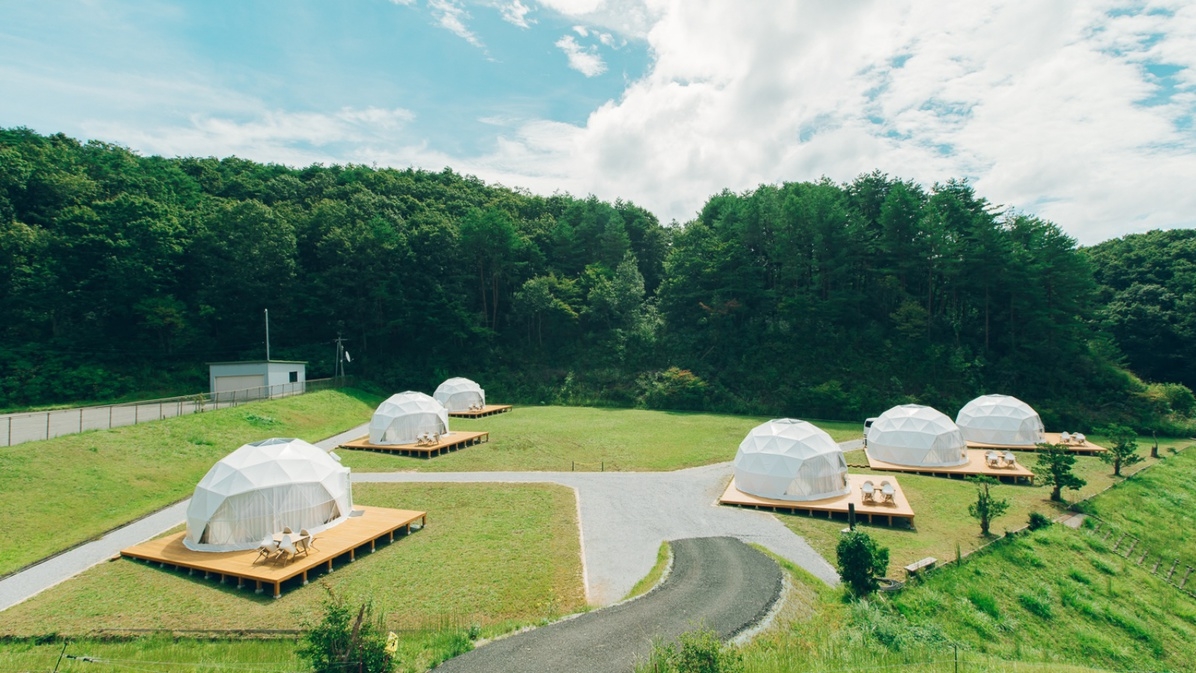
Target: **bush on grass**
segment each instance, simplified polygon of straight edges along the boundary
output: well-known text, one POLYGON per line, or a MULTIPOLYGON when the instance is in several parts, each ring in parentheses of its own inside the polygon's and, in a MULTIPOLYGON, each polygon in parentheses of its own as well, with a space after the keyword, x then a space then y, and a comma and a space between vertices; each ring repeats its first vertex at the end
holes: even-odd
POLYGON ((745 669, 742 654, 737 650, 722 643, 712 630, 702 629, 681 634, 676 645, 655 643, 648 664, 637 668, 637 673, 740 673, 745 669))
POLYGON ((374 615, 371 602, 363 604, 354 612, 342 599, 332 596, 325 604, 322 620, 307 631, 298 650, 299 656, 310 661, 315 673, 342 673, 348 670, 356 670, 365 673, 391 673, 398 664, 396 657, 397 637, 389 637, 384 629, 382 615, 374 615))

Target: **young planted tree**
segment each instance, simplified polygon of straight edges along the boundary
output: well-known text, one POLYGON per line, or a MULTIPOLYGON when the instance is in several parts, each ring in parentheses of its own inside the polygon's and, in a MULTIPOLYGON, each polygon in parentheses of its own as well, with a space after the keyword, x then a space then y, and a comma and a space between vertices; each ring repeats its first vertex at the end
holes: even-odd
POLYGON ((1114 476, 1121 476, 1121 468, 1131 466, 1145 460, 1137 453, 1138 447, 1136 440, 1136 433, 1130 428, 1120 425, 1112 425, 1100 430, 1100 434, 1108 435, 1114 442, 1108 451, 1097 455, 1103 462, 1114 465, 1114 476))
POLYGON ((1062 444, 1039 443, 1038 448, 1038 462, 1032 468, 1040 484, 1052 486, 1051 501, 1062 501, 1061 491, 1065 488, 1072 490, 1077 490, 1085 486, 1087 482, 1071 472, 1077 458, 1062 444))
POLYGON ((853 593, 858 596, 863 596, 875 591, 878 585, 876 579, 884 574, 887 570, 889 559, 889 548, 879 547, 870 536, 863 532, 853 531, 842 535, 836 549, 839 574, 844 583, 848 585, 853 593))
POLYGON ((980 522, 982 536, 990 536, 990 527, 992 520, 1004 514, 1009 509, 1009 500, 995 497, 990 491, 991 486, 998 484, 997 480, 987 475, 979 475, 968 479, 977 485, 977 501, 969 505, 969 514, 980 522))
POLYGON ((310 661, 315 673, 342 673, 346 671, 360 671, 364 673, 391 673, 398 664, 393 647, 388 646, 388 638, 381 617, 373 615, 371 603, 364 604, 355 612, 341 599, 334 597, 326 603, 321 621, 310 628, 304 636, 298 651, 300 656, 310 661))

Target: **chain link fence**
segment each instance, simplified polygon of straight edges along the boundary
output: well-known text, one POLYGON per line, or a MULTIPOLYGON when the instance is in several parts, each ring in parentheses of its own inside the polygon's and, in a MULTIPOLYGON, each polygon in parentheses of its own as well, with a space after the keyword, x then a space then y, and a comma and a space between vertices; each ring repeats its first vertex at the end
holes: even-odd
POLYGON ((5 447, 93 430, 109 429, 224 408, 235 407, 248 402, 292 396, 320 390, 343 387, 351 384, 350 377, 337 377, 212 393, 205 393, 117 404, 82 407, 36 412, 17 413, 0 416, 0 439, 5 447))

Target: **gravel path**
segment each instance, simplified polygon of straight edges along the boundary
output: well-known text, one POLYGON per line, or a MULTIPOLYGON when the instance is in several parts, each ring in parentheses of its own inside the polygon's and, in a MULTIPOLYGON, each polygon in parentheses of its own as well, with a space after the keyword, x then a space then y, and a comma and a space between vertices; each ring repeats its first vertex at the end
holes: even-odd
MULTIPOLYGON (((588 603, 607 606, 623 598, 640 578, 650 571, 662 541, 725 535, 762 546, 802 567, 830 585, 839 582, 835 569, 803 540, 766 512, 717 506, 717 499, 732 473, 730 462, 671 472, 611 473, 574 472, 380 473, 354 473, 355 482, 471 482, 558 483, 573 488, 577 494, 585 587, 588 603)), ((189 499, 0 580, 0 611, 8 608, 119 554, 120 549, 148 540, 184 522, 189 499)), ((367 431, 367 425, 362 425, 316 444, 328 450, 367 431)))
POLYGON ((783 579, 777 563, 734 538, 716 537, 678 540, 671 543, 674 557, 671 575, 653 591, 640 598, 496 641, 444 663, 438 670, 489 673, 504 671, 573 671, 585 673, 626 673, 649 657, 653 640, 672 642, 682 633, 700 627, 709 628, 725 640, 762 618, 779 595, 783 579))

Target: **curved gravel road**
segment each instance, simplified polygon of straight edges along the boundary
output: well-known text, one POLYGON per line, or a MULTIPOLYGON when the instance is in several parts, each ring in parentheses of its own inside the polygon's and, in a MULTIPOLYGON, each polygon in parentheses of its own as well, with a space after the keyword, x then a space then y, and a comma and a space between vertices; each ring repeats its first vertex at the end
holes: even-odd
POLYGON ((699 628, 709 628, 726 640, 764 617, 782 591, 782 572, 773 560, 733 537, 711 537, 672 541, 673 563, 670 575, 656 589, 639 598, 496 641, 444 663, 435 670, 486 673, 505 671, 565 671, 589 673, 628 672, 649 657, 653 641, 673 642, 681 633, 699 628))

